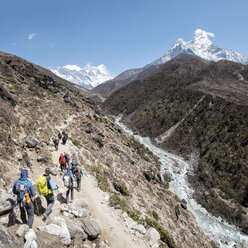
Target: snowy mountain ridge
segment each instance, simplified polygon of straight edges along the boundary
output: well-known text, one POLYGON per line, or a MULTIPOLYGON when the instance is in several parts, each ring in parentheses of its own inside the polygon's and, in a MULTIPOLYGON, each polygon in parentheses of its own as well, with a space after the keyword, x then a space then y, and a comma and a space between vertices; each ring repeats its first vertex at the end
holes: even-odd
POLYGON ((61 67, 49 68, 48 69, 50 70, 58 76, 76 84, 86 88, 91 89, 104 82, 113 78, 110 74, 105 66, 106 65, 101 64, 97 66, 92 66, 88 64, 83 68, 78 67, 80 66, 74 65, 66 65, 61 67))
POLYGON ((180 37, 176 42, 166 54, 157 60, 148 65, 157 65, 162 64, 174 58, 178 55, 182 53, 200 57, 206 60, 211 61, 218 61, 222 59, 245 64, 248 64, 248 59, 242 55, 232 50, 223 49, 215 45, 208 37, 215 37, 214 34, 200 29, 196 29, 194 37, 191 41, 187 42, 180 37))

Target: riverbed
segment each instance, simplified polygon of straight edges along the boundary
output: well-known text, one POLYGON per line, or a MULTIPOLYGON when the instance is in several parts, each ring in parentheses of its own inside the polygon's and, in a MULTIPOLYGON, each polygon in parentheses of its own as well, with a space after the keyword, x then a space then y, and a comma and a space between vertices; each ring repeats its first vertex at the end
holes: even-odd
POLYGON ((220 218, 215 217, 199 204, 196 201, 193 197, 194 189, 190 185, 188 181, 188 174, 193 173, 193 166, 191 165, 182 158, 175 155, 167 152, 164 150, 153 145, 150 139, 146 137, 142 137, 135 134, 122 123, 121 122, 121 117, 116 117, 116 123, 127 133, 149 149, 154 155, 158 157, 161 164, 160 172, 162 175, 165 171, 170 174, 172 179, 169 185, 169 190, 178 196, 182 201, 182 199, 186 200, 188 208, 192 213, 196 219, 199 226, 207 236, 209 236, 213 241, 217 242, 220 247, 227 248, 237 248, 248 247, 248 236, 242 233, 234 226, 227 223, 220 218))

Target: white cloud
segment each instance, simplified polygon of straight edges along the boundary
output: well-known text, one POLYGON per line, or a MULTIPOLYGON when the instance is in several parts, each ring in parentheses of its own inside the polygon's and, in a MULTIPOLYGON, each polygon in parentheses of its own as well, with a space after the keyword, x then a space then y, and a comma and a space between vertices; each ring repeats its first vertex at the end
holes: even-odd
POLYGON ((51 43, 48 45, 52 48, 55 46, 53 45, 55 44, 51 43))
POLYGON ((31 40, 36 36, 36 33, 32 33, 28 35, 28 39, 31 40))
POLYGON ((16 46, 17 44, 17 42, 12 43, 13 46, 16 46))

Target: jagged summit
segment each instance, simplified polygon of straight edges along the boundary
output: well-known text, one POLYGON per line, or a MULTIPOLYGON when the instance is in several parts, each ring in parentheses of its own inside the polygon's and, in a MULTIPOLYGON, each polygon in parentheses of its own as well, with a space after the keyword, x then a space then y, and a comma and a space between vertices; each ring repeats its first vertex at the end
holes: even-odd
POLYGON ((181 53, 186 53, 192 55, 198 56, 206 60, 211 61, 218 61, 222 59, 229 60, 235 62, 246 64, 248 63, 248 59, 242 55, 232 50, 223 49, 215 45, 208 37, 215 37, 214 33, 204 31, 200 29, 195 29, 194 36, 192 40, 188 42, 185 41, 181 38, 179 38, 169 51, 163 56, 157 60, 148 65, 157 65, 162 64, 176 57, 181 53))
POLYGON ((97 66, 92 66, 88 64, 83 68, 78 67, 80 66, 74 65, 68 65, 60 67, 50 68, 48 69, 50 70, 58 76, 63 78, 69 81, 79 85, 86 88, 91 89, 95 87, 105 81, 112 79, 112 77, 105 66, 105 65, 101 64, 97 66))
POLYGON ((135 69, 130 69, 123 72, 113 79, 103 83, 94 89, 97 92, 108 95, 117 90, 123 86, 131 82, 142 78, 148 74, 159 66, 173 59, 178 58, 186 58, 199 57, 208 61, 230 60, 231 61, 244 64, 248 64, 248 59, 242 55, 232 50, 223 49, 215 45, 210 39, 210 37, 215 37, 214 33, 204 31, 200 29, 196 29, 192 40, 188 42, 183 40, 182 38, 178 38, 174 45, 171 48, 165 55, 149 64, 141 68, 135 69))

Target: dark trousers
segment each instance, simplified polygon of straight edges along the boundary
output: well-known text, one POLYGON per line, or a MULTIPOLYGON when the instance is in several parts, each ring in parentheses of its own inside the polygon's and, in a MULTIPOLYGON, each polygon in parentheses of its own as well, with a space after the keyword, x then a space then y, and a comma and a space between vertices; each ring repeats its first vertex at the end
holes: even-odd
POLYGON ((22 208, 21 205, 19 205, 20 207, 21 218, 23 222, 24 223, 28 225, 30 229, 31 227, 32 229, 32 227, 34 220, 34 207, 32 202, 31 201, 28 205, 26 202, 22 208), (26 218, 26 213, 27 211, 28 220, 28 222, 26 218))
POLYGON ((75 180, 77 180, 77 190, 80 191, 81 189, 81 178, 75 180))
POLYGON ((54 204, 55 200, 54 198, 54 194, 53 193, 51 194, 47 194, 49 195, 45 196, 47 203, 47 207, 45 211, 45 212, 47 216, 52 212, 52 208, 54 204))
POLYGON ((62 173, 64 169, 65 171, 66 169, 66 162, 65 164, 61 164, 60 166, 61 168, 62 173))
POLYGON ((71 200, 75 199, 74 198, 74 189, 72 184, 72 187, 68 188, 68 190, 66 192, 66 203, 69 204, 69 197, 71 191, 71 200))

